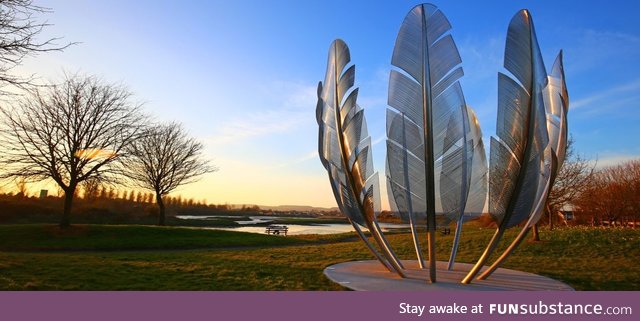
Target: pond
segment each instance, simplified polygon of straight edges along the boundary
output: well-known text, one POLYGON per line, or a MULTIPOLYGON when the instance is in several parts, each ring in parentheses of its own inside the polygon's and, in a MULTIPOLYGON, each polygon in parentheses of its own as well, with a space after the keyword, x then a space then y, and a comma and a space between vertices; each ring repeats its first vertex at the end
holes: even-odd
MULTIPOLYGON (((215 218, 237 218, 239 219, 235 222, 243 226, 235 227, 203 227, 203 229, 208 229, 223 230, 254 233, 265 234, 265 226, 254 226, 260 223, 266 223, 280 219, 293 219, 290 217, 266 216, 249 216, 250 220, 239 220, 245 218, 230 216, 185 216, 176 216, 180 219, 203 219, 203 220, 215 218)), ((349 224, 343 223, 319 224, 282 224, 278 223, 278 225, 286 225, 288 228, 288 235, 323 234, 334 234, 345 233, 354 231, 353 227, 349 224)), ((409 228, 409 224, 379 223, 384 232, 392 229, 398 229, 409 228)), ((366 232, 366 227, 362 229, 366 232)))
POLYGON ((262 223, 267 223, 278 219, 282 219, 286 217, 272 216, 249 216, 250 220, 243 220, 247 217, 243 216, 216 215, 210 216, 205 216, 183 215, 179 215, 175 218, 181 219, 204 220, 208 220, 218 218, 238 219, 234 221, 240 225, 250 225, 262 223))

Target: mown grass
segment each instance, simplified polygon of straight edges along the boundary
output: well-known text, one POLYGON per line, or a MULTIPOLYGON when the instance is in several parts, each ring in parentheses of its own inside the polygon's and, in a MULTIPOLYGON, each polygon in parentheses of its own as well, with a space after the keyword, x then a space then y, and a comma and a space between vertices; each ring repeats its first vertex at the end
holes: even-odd
MULTIPOLYGON (((640 290, 640 229, 572 227, 574 228, 540 229, 542 242, 525 241, 504 263, 503 267, 539 274, 563 281, 578 290, 640 290)), ((463 233, 457 258, 459 262, 475 263, 493 234, 494 228, 478 228, 471 225, 463 233)), ((454 235, 439 236, 437 246, 439 260, 447 260, 454 235)), ((512 229, 507 232, 499 250, 502 251, 518 233, 519 229, 512 229)), ((397 245, 405 257, 413 248, 406 237, 397 245)), ((495 253, 491 259, 498 257, 495 253)))
POLYGON ((0 226, 0 251, 103 251, 181 249, 212 248, 264 246, 275 246, 305 243, 303 239, 276 237, 260 234, 186 228, 145 226, 133 225, 73 225, 70 229, 60 230, 57 225, 6 225, 0 226))
MULTIPOLYGON (((339 290, 344 289, 323 277, 322 271, 327 266, 339 262, 373 258, 353 233, 324 236, 278 237, 234 232, 150 227, 131 230, 127 226, 109 227, 88 226, 86 234, 56 237, 49 226, 0 226, 0 288, 8 290, 40 289, 87 290, 339 290), (52 249, 76 248, 77 244, 95 244, 83 247, 90 252, 54 253, 41 251, 46 243, 52 249), (163 251, 136 250, 147 241, 156 241, 163 238, 163 251), (183 252, 184 244, 203 245, 210 248, 183 252), (19 242, 25 251, 40 250, 41 252, 16 252, 19 242), (131 237, 133 231, 149 236, 139 238, 131 237), (251 248, 238 248, 238 242, 251 248), (128 251, 115 251, 119 246, 128 251), (76 238, 73 242, 61 239, 76 238)), ((640 230, 617 229, 566 228, 540 232, 544 242, 533 243, 525 242, 506 263, 505 267, 541 274, 566 282, 578 290, 640 290, 640 230)), ((494 230, 471 225, 465 230, 458 255, 459 261, 471 263, 478 258, 494 230)), ((414 258, 410 234, 395 234, 387 236, 396 250, 405 260, 414 258)), ((438 236, 438 259, 447 260, 453 235, 438 236)), ((516 230, 507 232, 507 240, 515 236, 516 230)))

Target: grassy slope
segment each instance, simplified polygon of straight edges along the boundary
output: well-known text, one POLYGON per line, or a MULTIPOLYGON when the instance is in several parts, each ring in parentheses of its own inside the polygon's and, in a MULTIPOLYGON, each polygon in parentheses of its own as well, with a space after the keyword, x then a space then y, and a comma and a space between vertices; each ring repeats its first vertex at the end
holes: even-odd
MULTIPOLYGON (((58 249, 124 249, 159 248, 170 249, 209 247, 213 249, 188 251, 175 250, 155 251, 97 251, 78 253, 16 252, 0 252, 0 289, 10 289, 159 290, 338 290, 342 288, 328 281, 322 274, 324 267, 337 262, 372 258, 364 246, 350 235, 290 237, 274 237, 233 232, 144 227, 79 226, 77 236, 56 234, 56 228, 37 225, 33 226, 0 226, 0 248, 5 249, 43 250, 43 246, 58 249), (222 248, 240 244, 259 248, 226 250, 222 248), (299 244, 286 247, 274 247, 274 245, 299 244)), ((542 232, 542 238, 549 241, 540 243, 524 243, 506 263, 505 267, 537 273, 562 280, 579 290, 640 290, 640 230, 598 229, 563 229, 542 232)), ((459 261, 471 262, 477 258, 491 236, 493 230, 470 227, 464 234, 459 253, 459 261)), ((410 236, 406 234, 389 235, 390 241, 403 258, 412 259, 413 252, 410 236)), ((439 237, 438 259, 447 259, 452 236, 439 237)), ((514 231, 507 234, 508 239, 516 236, 514 231)))

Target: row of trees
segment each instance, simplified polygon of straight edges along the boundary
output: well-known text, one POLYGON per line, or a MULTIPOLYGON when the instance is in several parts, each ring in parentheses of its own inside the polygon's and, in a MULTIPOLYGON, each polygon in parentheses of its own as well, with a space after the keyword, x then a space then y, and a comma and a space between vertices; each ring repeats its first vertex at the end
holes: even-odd
POLYGON ((74 198, 80 185, 85 185, 89 191, 94 183, 108 183, 141 187, 153 191, 160 211, 158 224, 165 225, 165 205, 162 198, 182 185, 193 182, 202 175, 217 170, 202 158, 203 145, 187 135, 186 131, 178 123, 150 123, 147 116, 142 113, 139 105, 131 101, 131 93, 121 86, 106 83, 95 77, 74 75, 66 78, 62 84, 53 84, 44 88, 33 88, 13 103, 1 108, 0 141, 3 150, 0 154, 1 177, 7 179, 25 179, 31 181, 53 180, 64 193, 64 208, 60 226, 68 228, 74 198))
POLYGON ((596 225, 623 226, 627 226, 631 225, 635 227, 640 220, 640 160, 633 160, 619 165, 607 167, 596 171, 592 177, 585 186, 582 194, 575 200, 574 204, 575 210, 581 223, 596 225))
MULTIPOLYGON (((123 198, 121 193, 109 193, 113 188, 106 188, 105 194, 88 200, 81 191, 74 201, 72 223, 91 224, 152 224, 157 223, 159 211, 153 193, 136 192, 135 196, 140 195, 140 199, 123 198)), ((0 224, 51 223, 59 222, 62 213, 64 200, 63 193, 50 193, 46 198, 34 193, 21 194, 12 189, 4 194, 0 189, 0 224)), ((177 219, 171 216, 183 215, 190 216, 243 215, 255 215, 263 212, 259 209, 227 204, 208 204, 203 200, 199 200, 172 194, 164 198, 167 216, 166 225, 201 225, 195 221, 177 219)))
MULTIPOLYGON (((585 225, 630 226, 636 226, 640 220, 640 159, 627 162, 612 166, 596 169, 594 163, 588 161, 574 152, 572 139, 570 139, 567 150, 567 160, 561 168, 548 198, 547 215, 542 222, 548 224, 553 227, 554 218, 562 209, 571 211, 573 215, 573 224, 585 225)), ((538 236, 534 229, 534 239, 538 236)))
POLYGON ((108 183, 141 187, 153 191, 160 211, 158 224, 164 225, 165 208, 163 197, 180 186, 194 181, 206 173, 212 172, 217 169, 202 158, 203 145, 187 135, 186 131, 177 123, 152 123, 149 116, 142 113, 140 104, 132 102, 132 93, 124 86, 108 83, 93 76, 67 75, 62 83, 34 86, 32 77, 24 78, 13 76, 9 71, 20 64, 25 56, 45 51, 62 50, 69 45, 59 46, 54 45, 56 38, 38 42, 36 36, 48 25, 34 20, 38 14, 47 13, 48 9, 36 6, 29 0, 2 0, 0 4, 0 83, 16 85, 25 92, 16 96, 0 108, 0 178, 29 181, 53 180, 64 193, 64 208, 60 224, 64 228, 70 226, 74 196, 81 184, 108 183))
POLYGON ((597 169, 595 163, 588 160, 575 152, 573 139, 570 138, 567 145, 567 155, 566 160, 560 169, 548 197, 545 214, 533 230, 533 239, 539 242, 538 224, 548 224, 551 229, 558 220, 565 220, 565 224, 579 225, 630 226, 637 227, 640 222, 640 159, 613 166, 597 169), (571 222, 566 221, 563 212, 572 214, 571 222))

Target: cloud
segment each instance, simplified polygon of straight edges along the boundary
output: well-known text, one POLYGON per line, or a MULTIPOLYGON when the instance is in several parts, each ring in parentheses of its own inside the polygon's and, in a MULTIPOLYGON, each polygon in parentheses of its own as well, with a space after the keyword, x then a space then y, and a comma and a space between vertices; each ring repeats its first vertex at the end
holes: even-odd
MULTIPOLYGON (((466 37, 457 42, 460 54, 463 62, 463 66, 465 73, 464 79, 476 86, 478 82, 480 82, 495 78, 498 70, 502 69, 504 46, 504 35, 496 35, 481 38, 473 37, 466 37)), ((494 86, 496 84, 492 83, 490 85, 494 86)))
POLYGON ((493 34, 486 37, 476 37, 468 36, 463 38, 457 42, 462 60, 462 66, 465 74, 461 79, 461 83, 464 92, 466 103, 472 106, 485 132, 490 128, 494 127, 497 104, 497 72, 503 69, 504 39, 504 34, 493 34))
POLYGON ((270 105, 274 105, 281 109, 304 109, 309 112, 309 108, 315 107, 317 99, 317 84, 310 84, 305 82, 289 81, 282 81, 278 80, 265 85, 260 88, 260 97, 265 100, 265 104, 270 105))
POLYGON ((613 87, 607 89, 593 94, 589 96, 581 98, 570 103, 570 110, 577 109, 582 107, 589 106, 595 103, 607 100, 607 107, 612 103, 611 99, 621 99, 620 95, 625 93, 634 92, 640 90, 640 79, 637 79, 631 82, 613 87))
POLYGON ((288 162, 280 164, 274 167, 275 168, 280 168, 289 167, 293 165, 299 164, 313 159, 317 159, 319 158, 317 150, 314 150, 303 155, 295 158, 288 162))
POLYGON ((371 144, 373 145, 371 146, 374 146, 384 141, 385 141, 386 137, 387 136, 383 135, 373 140, 371 144))
POLYGON ((640 37, 627 33, 586 29, 579 30, 570 29, 557 31, 566 35, 569 40, 565 47, 566 57, 571 57, 565 64, 566 70, 570 70, 575 73, 584 72, 593 72, 595 68, 601 69, 619 65, 620 62, 635 62, 638 54, 640 54, 640 37))
POLYGON ((278 81, 264 88, 264 106, 257 111, 250 111, 243 113, 236 113, 236 117, 220 124, 213 135, 207 139, 208 143, 214 145, 223 145, 235 143, 254 137, 266 136, 272 134, 285 133, 300 127, 314 117, 308 116, 314 113, 313 109, 316 102, 316 87, 299 83, 278 81))
POLYGON ((364 79, 360 79, 356 78, 356 86, 360 88, 358 96, 358 104, 362 107, 370 110, 372 109, 379 113, 381 109, 383 113, 387 105, 387 95, 389 75, 390 70, 389 66, 376 68, 371 77, 364 79))
MULTIPOLYGON (((287 167, 298 164, 303 163, 310 160, 316 160, 319 158, 317 150, 314 150, 292 159, 291 161, 277 165, 273 168, 280 168, 287 167)), ((385 141, 386 137, 385 135, 379 137, 372 141, 372 146, 381 143, 381 142, 385 141)))
POLYGON ((368 110, 376 109, 384 111, 387 105, 387 100, 386 96, 378 95, 380 96, 370 95, 363 95, 359 93, 358 102, 357 102, 359 106, 368 110))
POLYGON ((299 113, 292 113, 280 110, 275 110, 271 111, 246 113, 241 118, 237 118, 225 123, 215 131, 214 136, 208 138, 207 141, 209 144, 220 145, 235 143, 242 140, 257 136, 263 136, 276 133, 281 133, 286 132, 298 126, 304 116, 299 113))
POLYGON ((611 153, 610 154, 606 154, 602 157, 598 157, 598 160, 592 160, 591 163, 596 165, 596 168, 600 169, 601 168, 618 165, 628 161, 640 159, 640 155, 636 154, 611 153))

